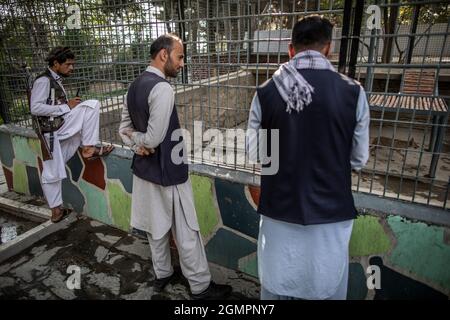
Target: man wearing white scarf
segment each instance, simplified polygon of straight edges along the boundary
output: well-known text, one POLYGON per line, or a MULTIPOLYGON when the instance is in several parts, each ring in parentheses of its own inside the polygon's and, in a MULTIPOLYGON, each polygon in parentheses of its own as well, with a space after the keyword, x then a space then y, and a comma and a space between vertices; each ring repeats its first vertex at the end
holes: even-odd
MULTIPOLYGON (((261 283, 261 299, 346 299, 347 291, 349 256, 349 243, 356 211, 351 192, 351 170, 361 170, 368 159, 369 129, 369 109, 364 89, 353 80, 336 72, 326 57, 330 51, 332 25, 327 19, 316 16, 309 16, 297 22, 293 29, 289 52, 291 60, 280 67, 269 81, 259 87, 252 102, 248 124, 249 129, 278 130, 280 139, 278 156, 279 170, 275 175, 261 175, 261 195, 258 210, 261 216, 258 245, 258 270, 261 283)), ((247 147, 249 151, 255 149, 256 139, 249 138, 247 147)))

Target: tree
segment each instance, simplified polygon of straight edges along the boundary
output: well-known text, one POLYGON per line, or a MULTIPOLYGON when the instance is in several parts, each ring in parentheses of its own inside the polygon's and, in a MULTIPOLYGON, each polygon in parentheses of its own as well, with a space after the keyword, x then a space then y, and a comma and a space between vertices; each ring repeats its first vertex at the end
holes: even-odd
MULTIPOLYGON (((384 34, 389 36, 384 38, 383 37, 383 42, 382 63, 389 63, 392 55, 392 50, 397 21, 398 16, 399 12, 399 6, 391 6, 387 7, 384 7, 383 14, 383 18, 384 34)), ((389 3, 396 2, 396 0, 389 0, 389 3)))

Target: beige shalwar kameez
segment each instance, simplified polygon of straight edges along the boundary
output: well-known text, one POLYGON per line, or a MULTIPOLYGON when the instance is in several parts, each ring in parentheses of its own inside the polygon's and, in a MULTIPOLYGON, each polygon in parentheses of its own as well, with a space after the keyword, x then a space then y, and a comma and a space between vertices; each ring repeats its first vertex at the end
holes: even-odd
MULTIPOLYGON (((174 236, 179 253, 181 269, 184 275, 189 281, 192 293, 196 294, 205 290, 209 285, 211 278, 197 219, 193 198, 192 186, 189 179, 184 183, 177 185, 165 187, 142 179, 133 175, 131 227, 147 232, 152 254, 153 265, 157 278, 169 277, 174 272, 171 263, 169 241, 169 233, 171 229, 174 236)), ((148 148, 156 148, 164 139, 168 129, 170 118, 174 104, 174 91, 169 83, 161 82, 156 85, 149 94, 148 101, 150 115, 146 133, 134 132, 131 139, 121 132, 128 128, 134 129, 125 100, 119 132, 125 144, 135 150, 139 146, 144 146, 148 148)), ((156 68, 149 66, 145 72, 153 72, 164 79, 164 74, 156 68)))

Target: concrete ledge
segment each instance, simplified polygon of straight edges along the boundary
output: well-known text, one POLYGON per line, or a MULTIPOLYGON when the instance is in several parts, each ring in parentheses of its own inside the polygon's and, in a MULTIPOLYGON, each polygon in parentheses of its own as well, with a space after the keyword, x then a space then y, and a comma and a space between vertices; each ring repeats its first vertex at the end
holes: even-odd
POLYGON ((50 219, 51 215, 51 210, 47 208, 44 208, 28 204, 23 203, 18 201, 9 199, 0 196, 0 208, 7 212, 8 212, 17 216, 25 218, 33 221, 42 222, 50 219))
POLYGON ((243 172, 220 167, 203 164, 190 164, 189 167, 190 172, 197 174, 230 181, 232 182, 257 186, 260 186, 260 176, 249 172, 243 172))
POLYGON ((393 200, 374 195, 362 193, 355 193, 354 191, 353 195, 355 202, 355 206, 362 211, 367 210, 371 213, 383 216, 390 215, 398 215, 413 220, 421 221, 429 224, 445 226, 446 227, 450 227, 450 210, 437 208, 425 205, 414 203, 410 203, 399 200, 393 200))
POLYGON ((4 125, 0 125, 0 132, 7 133, 13 135, 18 135, 26 137, 33 138, 37 139, 37 136, 33 129, 29 128, 22 127, 12 124, 2 124, 4 125))
POLYGON ((69 214, 69 216, 58 223, 53 223, 50 221, 45 222, 34 228, 20 235, 13 240, 4 244, 0 245, 0 263, 2 263, 6 260, 31 246, 35 243, 47 236, 55 232, 66 228, 72 224, 73 222, 77 220, 76 213, 69 214))

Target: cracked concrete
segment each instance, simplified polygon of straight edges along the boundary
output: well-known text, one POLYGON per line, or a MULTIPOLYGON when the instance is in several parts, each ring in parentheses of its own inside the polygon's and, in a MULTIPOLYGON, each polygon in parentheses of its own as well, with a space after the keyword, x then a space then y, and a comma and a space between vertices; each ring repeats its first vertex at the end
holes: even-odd
POLYGON ((47 270, 47 265, 51 258, 55 256, 58 251, 64 247, 56 247, 41 253, 37 255, 33 258, 20 266, 13 271, 11 273, 17 277, 22 279, 27 282, 30 282, 34 280, 33 274, 40 274, 47 270))
POLYGON ((104 273, 91 273, 86 277, 88 281, 88 283, 95 285, 102 289, 109 290, 112 294, 117 295, 119 294, 120 290, 120 278, 117 276, 111 276, 104 273))
POLYGON ((116 243, 121 237, 109 235, 106 235, 102 233, 95 233, 95 235, 102 241, 111 244, 111 245, 116 243))
POLYGON ((108 260, 107 259, 107 263, 112 264, 113 264, 117 261, 123 258, 125 256, 121 255, 108 255, 112 257, 108 260))
POLYGON ((66 300, 71 300, 76 299, 76 295, 73 290, 71 290, 67 287, 66 282, 66 276, 62 274, 58 271, 53 271, 47 278, 43 280, 43 284, 49 288, 51 292, 57 296, 58 298, 66 300))
MULTIPOLYGON (((147 241, 90 219, 81 215, 70 227, 56 232, 38 241, 34 245, 0 264, 0 299, 28 299, 37 300, 60 299, 68 300, 79 299, 87 299, 172 300, 189 299, 189 288, 187 280, 182 276, 176 260, 174 260, 177 275, 166 288, 163 292, 155 295, 152 287, 155 277, 152 266, 149 246, 147 241), (80 289, 69 289, 66 282, 75 274, 67 271, 70 266, 77 266, 80 271, 80 289)), ((210 268, 214 281, 233 285, 233 293, 230 299, 256 299, 260 296, 258 280, 242 273, 227 269, 211 263, 210 268)))
POLYGON ((36 288, 31 290, 30 289, 29 296, 36 300, 53 300, 58 299, 49 292, 47 291, 43 291, 39 289, 36 288))
POLYGON ((102 246, 98 246, 94 254, 97 260, 97 262, 100 262, 105 259, 105 257, 108 255, 109 251, 110 250, 102 246))
POLYGON ((7 272, 11 269, 27 261, 28 261, 27 257, 21 257, 20 259, 15 262, 10 264, 6 263, 7 264, 0 265, 0 275, 1 275, 6 272, 7 272))
POLYGON ((141 284, 136 291, 130 294, 124 295, 121 297, 127 300, 149 300, 152 298, 153 294, 153 287, 146 284, 141 284))
POLYGON ((15 282, 14 278, 8 277, 0 277, 0 289, 7 287, 13 286, 15 282))
POLYGON ((134 264, 133 269, 130 271, 134 272, 136 271, 140 272, 142 269, 140 265, 141 264, 135 263, 134 264))
POLYGON ((150 248, 147 241, 139 238, 134 238, 131 244, 124 244, 117 246, 117 249, 120 250, 128 252, 139 256, 145 260, 149 260, 151 256, 150 255, 150 248))

